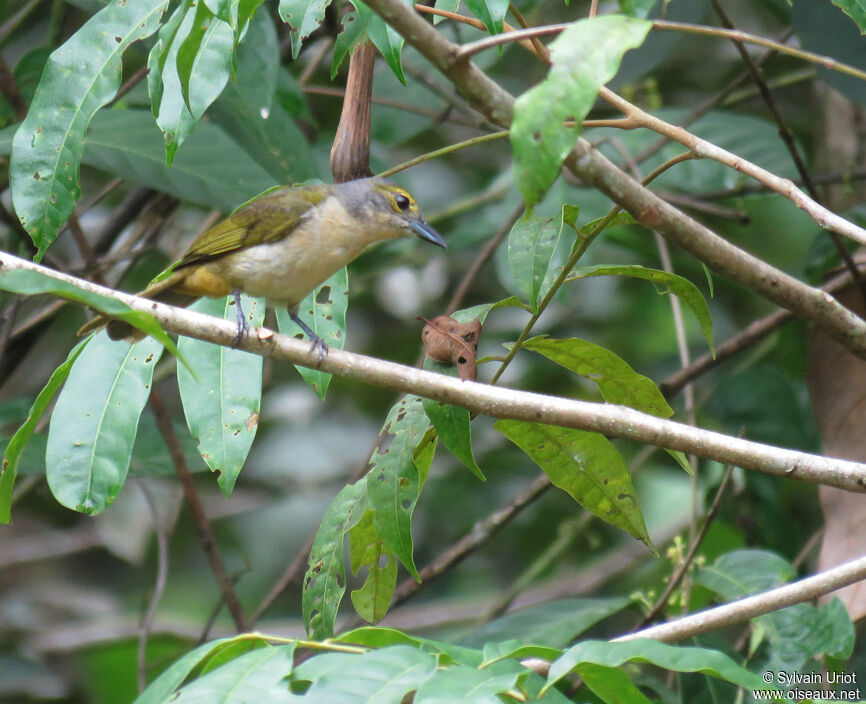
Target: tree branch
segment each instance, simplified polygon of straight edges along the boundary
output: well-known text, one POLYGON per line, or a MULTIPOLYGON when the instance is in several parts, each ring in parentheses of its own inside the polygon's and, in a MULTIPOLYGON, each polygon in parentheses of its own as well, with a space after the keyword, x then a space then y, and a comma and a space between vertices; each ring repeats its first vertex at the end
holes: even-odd
POLYGON ((616 638, 613 642, 626 641, 641 638, 650 638, 666 642, 675 642, 734 624, 742 623, 758 616, 789 606, 814 599, 866 578, 866 557, 862 557, 824 572, 772 590, 736 601, 616 638))
MULTIPOLYGON (((323 360, 306 342, 260 327, 245 336, 237 347, 248 352, 325 371, 339 376, 460 406, 473 412, 494 417, 549 424, 601 433, 677 450, 763 473, 825 484, 856 492, 866 492, 866 464, 828 458, 753 442, 663 419, 620 406, 587 402, 504 388, 459 379, 332 348, 323 360)), ((232 345, 236 334, 235 323, 109 289, 8 254, 0 255, 0 286, 5 272, 20 270, 33 271, 88 291, 120 300, 132 309, 152 314, 166 331, 227 346, 232 345)))

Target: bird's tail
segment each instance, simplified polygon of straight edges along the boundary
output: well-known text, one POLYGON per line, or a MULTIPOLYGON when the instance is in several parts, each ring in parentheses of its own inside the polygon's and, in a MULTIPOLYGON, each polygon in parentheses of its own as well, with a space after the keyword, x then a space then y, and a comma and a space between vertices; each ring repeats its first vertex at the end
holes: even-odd
MULTIPOLYGON (((193 303, 200 296, 194 296, 181 293, 173 289, 186 277, 186 272, 175 272, 163 280, 153 283, 136 295, 171 305, 185 307, 193 303)), ((129 323, 103 315, 99 315, 78 329, 77 334, 80 338, 105 327, 109 336, 112 340, 125 339, 130 342, 137 342, 146 335, 129 323)))

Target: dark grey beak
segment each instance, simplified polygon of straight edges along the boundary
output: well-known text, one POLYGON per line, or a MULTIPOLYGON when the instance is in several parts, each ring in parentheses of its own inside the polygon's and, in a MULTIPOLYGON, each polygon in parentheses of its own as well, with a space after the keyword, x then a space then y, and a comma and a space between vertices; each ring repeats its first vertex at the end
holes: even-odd
POLYGON ((447 245, 445 241, 439 233, 429 225, 426 221, 418 219, 413 219, 408 223, 411 230, 420 238, 442 248, 447 249, 447 245))

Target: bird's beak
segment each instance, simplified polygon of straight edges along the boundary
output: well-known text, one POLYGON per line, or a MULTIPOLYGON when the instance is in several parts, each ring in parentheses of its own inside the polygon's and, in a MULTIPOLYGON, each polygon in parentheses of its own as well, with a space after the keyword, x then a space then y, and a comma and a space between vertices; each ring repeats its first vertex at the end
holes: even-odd
POLYGON ((420 238, 442 248, 447 249, 447 244, 440 234, 425 221, 420 219, 412 219, 408 224, 410 229, 420 238))

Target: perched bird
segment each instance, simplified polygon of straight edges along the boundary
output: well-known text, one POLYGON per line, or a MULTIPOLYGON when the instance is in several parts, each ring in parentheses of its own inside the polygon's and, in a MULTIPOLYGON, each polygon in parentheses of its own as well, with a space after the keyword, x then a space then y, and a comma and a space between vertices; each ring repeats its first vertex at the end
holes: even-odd
MULTIPOLYGON (((445 249, 446 242, 423 218, 413 197, 402 187, 381 178, 367 178, 334 185, 323 184, 275 188, 244 204, 227 218, 198 237, 183 257, 138 295, 176 305, 187 305, 201 296, 220 297, 233 294, 237 306, 238 328, 235 344, 239 343, 249 326, 240 308, 240 292, 266 298, 270 303, 287 306, 292 320, 304 330, 321 356, 327 349, 325 343, 296 316, 300 302, 319 285, 373 243, 413 235, 445 249)), ((133 338, 143 336, 127 323, 99 317, 84 326, 78 334, 85 334, 106 324, 111 339, 133 338)))

